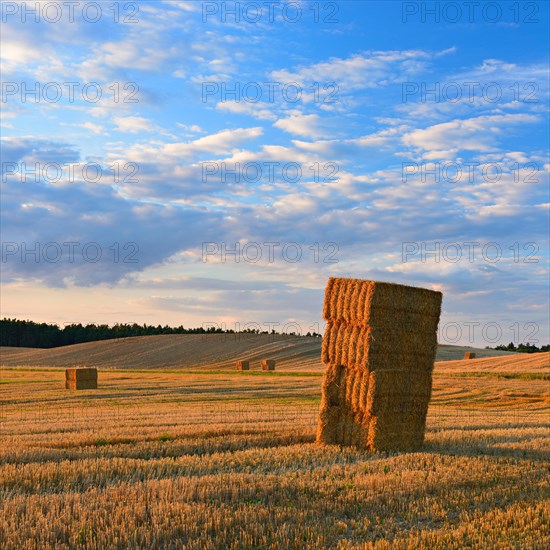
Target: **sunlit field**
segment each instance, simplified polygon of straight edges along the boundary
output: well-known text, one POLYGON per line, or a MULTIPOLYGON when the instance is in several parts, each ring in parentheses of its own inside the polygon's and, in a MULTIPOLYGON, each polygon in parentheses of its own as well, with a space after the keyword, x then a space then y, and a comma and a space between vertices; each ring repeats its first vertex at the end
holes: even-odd
POLYGON ((550 480, 549 369, 535 372, 471 372, 437 368, 423 451, 385 455, 348 448, 315 446, 315 428, 322 379, 320 372, 212 373, 125 371, 99 371, 99 389, 75 392, 63 390, 64 370, 35 368, 5 368, 1 370, 0 538, 2 549, 121 548, 254 549, 266 548, 413 549, 422 548, 548 548, 550 544, 550 480))

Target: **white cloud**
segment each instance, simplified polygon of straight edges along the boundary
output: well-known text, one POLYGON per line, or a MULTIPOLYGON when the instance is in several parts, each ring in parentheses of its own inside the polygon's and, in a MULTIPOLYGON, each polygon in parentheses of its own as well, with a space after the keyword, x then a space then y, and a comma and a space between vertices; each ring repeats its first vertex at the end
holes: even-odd
POLYGON ((357 90, 378 87, 392 81, 402 81, 405 76, 419 73, 425 70, 431 54, 421 50, 410 50, 406 51, 370 51, 363 54, 356 54, 346 58, 332 58, 327 61, 303 67, 294 71, 284 69, 271 72, 271 77, 281 83, 287 83, 296 82, 306 89, 310 87, 316 82, 323 84, 333 82, 338 83, 339 93, 348 94, 357 90))
POLYGON ((147 144, 136 144, 128 149, 124 148, 125 154, 130 161, 160 164, 165 162, 173 166, 174 159, 182 161, 196 160, 196 155, 207 154, 227 154, 243 142, 259 137, 263 134, 263 130, 260 126, 250 128, 239 128, 231 130, 225 130, 190 141, 165 143, 152 142, 147 144))
POLYGON ((114 121, 116 125, 116 130, 122 132, 135 133, 144 131, 147 132, 152 131, 154 127, 153 123, 149 120, 143 117, 133 116, 127 117, 114 117, 114 121))
POLYGON ((174 77, 182 79, 186 78, 186 74, 185 70, 181 69, 176 69, 172 74, 174 77))
POLYGON ((237 101, 222 101, 224 102, 217 102, 216 109, 222 111, 226 111, 235 114, 243 114, 251 116, 259 120, 266 120, 270 121, 277 120, 277 116, 272 112, 273 106, 265 103, 235 102, 237 101))
POLYGON ((531 63, 520 65, 493 59, 483 60, 480 65, 457 73, 438 77, 432 76, 426 78, 406 80, 402 89, 403 103, 396 106, 396 111, 409 118, 424 121, 447 120, 464 116, 472 117, 473 113, 480 115, 495 115, 510 111, 517 112, 542 113, 549 97, 548 74, 547 65, 538 63, 531 63))
POLYGON ((200 5, 198 6, 195 2, 186 0, 162 0, 163 4, 167 5, 167 7, 176 7, 184 11, 189 12, 193 12, 202 9, 200 5))
POLYGON ((320 137, 324 134, 320 128, 321 120, 319 116, 314 114, 308 115, 294 115, 285 119, 279 119, 274 125, 274 126, 292 134, 314 138, 320 137))
POLYGON ((84 123, 75 125, 89 130, 93 133, 96 134, 104 134, 105 130, 103 126, 90 122, 86 122, 84 123))
POLYGON ((224 130, 217 133, 202 137, 188 144, 168 144, 165 149, 169 154, 177 154, 181 148, 185 149, 189 145, 191 150, 218 153, 226 152, 240 143, 244 141, 256 138, 263 134, 263 129, 260 127, 255 127, 251 128, 240 128, 232 130, 224 130))
POLYGON ((488 152, 498 150, 497 142, 507 127, 538 122, 538 117, 527 114, 507 114, 501 115, 482 116, 461 120, 455 120, 411 131, 403 136, 402 140, 405 145, 429 151, 442 153, 446 156, 450 152, 456 152, 460 150, 464 150, 488 152))
POLYGON ((17 27, 6 24, 2 24, 2 46, 0 49, 0 58, 1 68, 4 78, 7 74, 20 70, 27 70, 27 66, 36 62, 49 58, 52 50, 51 45, 38 42, 33 36, 28 27, 24 28, 21 24, 17 27))
POLYGON ((199 133, 203 132, 203 130, 200 126, 195 124, 193 125, 188 125, 177 122, 176 125, 192 133, 199 133))

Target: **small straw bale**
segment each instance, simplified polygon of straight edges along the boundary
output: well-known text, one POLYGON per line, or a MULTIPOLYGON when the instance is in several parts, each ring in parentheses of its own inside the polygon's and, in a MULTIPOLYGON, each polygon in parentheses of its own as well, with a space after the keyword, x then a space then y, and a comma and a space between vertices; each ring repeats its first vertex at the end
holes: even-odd
POLYGON ((97 389, 98 385, 98 373, 96 368, 69 368, 65 370, 65 389, 78 390, 93 389, 97 389))
POLYGON ((240 371, 249 370, 250 370, 250 362, 245 360, 238 360, 236 364, 236 369, 240 371))
POLYGON ((476 358, 476 353, 474 352, 465 352, 464 357, 465 360, 474 359, 476 358))
POLYGON ((269 359, 263 359, 261 362, 262 370, 267 371, 271 371, 275 370, 275 364, 276 364, 275 360, 269 359))
POLYGON ((327 366, 322 388, 322 397, 316 442, 324 444, 354 445, 371 450, 397 450, 416 449, 423 444, 427 411, 432 389, 432 374, 437 344, 437 329, 440 314, 442 294, 431 290, 388 283, 339 278, 329 278, 322 312, 327 324, 322 347, 322 360, 327 366))

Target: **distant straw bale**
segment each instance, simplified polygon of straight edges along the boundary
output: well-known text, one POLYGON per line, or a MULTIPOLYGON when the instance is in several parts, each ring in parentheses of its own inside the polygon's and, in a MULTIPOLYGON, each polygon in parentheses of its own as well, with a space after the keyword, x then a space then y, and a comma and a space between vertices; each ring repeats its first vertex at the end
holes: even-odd
POLYGON ((269 359, 263 359, 261 362, 262 370, 267 371, 271 371, 275 370, 275 360, 269 359))
POLYGON ((250 362, 248 361, 243 360, 239 360, 236 365, 237 369, 238 370, 242 371, 246 370, 250 370, 250 362))
POLYGON ((354 279, 330 278, 326 288, 323 312, 327 325, 322 344, 322 360, 327 366, 322 389, 322 399, 317 434, 318 443, 352 445, 375 450, 415 449, 422 445, 428 405, 431 395, 433 366, 437 344, 437 334, 442 298, 441 293, 415 287, 354 279))
POLYGON ((476 357, 476 353, 474 352, 465 352, 464 357, 465 360, 471 359, 475 359, 476 357))
POLYGON ((97 389, 98 385, 98 372, 96 368, 68 368, 65 372, 65 389, 78 390, 93 389, 97 389))

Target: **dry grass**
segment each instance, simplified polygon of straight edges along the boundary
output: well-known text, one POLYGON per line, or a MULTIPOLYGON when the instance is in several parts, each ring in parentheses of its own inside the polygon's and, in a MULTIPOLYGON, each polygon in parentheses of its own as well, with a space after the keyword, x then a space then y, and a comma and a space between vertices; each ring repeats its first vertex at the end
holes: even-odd
MULTIPOLYGON (((321 361, 321 338, 272 335, 236 334, 211 334, 206 335, 166 335, 137 337, 86 343, 50 349, 14 348, 0 347, 0 365, 5 366, 40 366, 45 365, 69 368, 78 365, 90 367, 124 369, 164 369, 168 368, 218 370, 233 370, 237 361, 243 359, 257 365, 263 358, 276 360, 277 370, 324 371, 321 361)), ((484 357, 510 355, 510 352, 439 345, 435 361, 463 359, 465 351, 475 351, 478 358, 484 357)))
POLYGON ((545 353, 523 354, 516 354, 505 357, 496 357, 478 358, 471 360, 460 360, 444 361, 436 363, 436 370, 441 373, 463 372, 461 371, 472 373, 476 372, 483 373, 507 374, 518 373, 550 373, 550 351, 545 353))
MULTIPOLYGON (((222 374, 154 373, 120 371, 100 372, 100 389, 69 394, 63 390, 64 370, 28 370, 6 369, 1 370, 0 535, 3 550, 91 548, 257 549, 296 548, 380 549, 547 548, 550 544, 548 381, 478 376, 461 367, 462 377, 450 376, 436 367, 424 449, 419 452, 386 455, 335 446, 317 447, 314 443, 322 377, 272 372, 257 373, 232 371, 222 374)), ((469 367, 482 360, 466 361, 469 367)))

